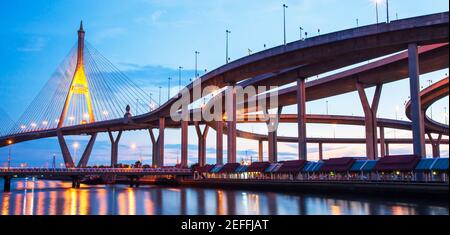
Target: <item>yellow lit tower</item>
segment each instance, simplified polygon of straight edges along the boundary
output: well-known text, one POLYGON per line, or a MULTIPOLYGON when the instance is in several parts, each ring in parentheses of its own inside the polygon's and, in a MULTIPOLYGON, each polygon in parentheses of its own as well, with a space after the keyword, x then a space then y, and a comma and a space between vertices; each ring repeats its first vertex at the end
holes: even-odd
POLYGON ((86 122, 92 123, 96 121, 94 116, 88 83, 87 78, 85 74, 84 67, 84 40, 85 32, 83 28, 83 22, 81 22, 79 31, 78 32, 78 44, 77 59, 77 63, 74 75, 72 79, 70 88, 67 96, 65 102, 63 110, 58 124, 58 128, 61 128, 64 124, 66 117, 72 98, 74 94, 79 95, 84 95, 87 105, 89 120, 85 120, 84 116, 81 123, 88 123, 86 122))

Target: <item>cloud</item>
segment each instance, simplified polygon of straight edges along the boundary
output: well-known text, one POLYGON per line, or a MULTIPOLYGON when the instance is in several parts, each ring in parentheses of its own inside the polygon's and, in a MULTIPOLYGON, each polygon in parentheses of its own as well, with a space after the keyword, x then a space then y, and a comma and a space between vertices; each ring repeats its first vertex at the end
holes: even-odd
POLYGON ((44 37, 38 37, 34 36, 26 42, 24 46, 17 48, 18 51, 23 52, 37 52, 42 51, 46 44, 46 41, 44 37))

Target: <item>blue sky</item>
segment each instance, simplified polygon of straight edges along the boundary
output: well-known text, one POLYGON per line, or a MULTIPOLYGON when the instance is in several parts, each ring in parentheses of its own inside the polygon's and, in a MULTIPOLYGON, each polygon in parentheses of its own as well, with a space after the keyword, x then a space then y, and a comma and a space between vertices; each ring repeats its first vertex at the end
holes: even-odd
MULTIPOLYGON (((49 78, 55 69, 76 42, 76 33, 80 20, 84 21, 87 40, 105 56, 147 91, 156 94, 158 85, 166 86, 168 76, 176 77, 178 66, 184 67, 183 78, 185 83, 194 75, 194 50, 199 50, 199 69, 209 71, 222 65, 225 60, 225 29, 231 30, 230 41, 230 56, 232 60, 245 56, 249 49, 256 51, 262 50, 264 43, 269 48, 283 43, 283 24, 282 4, 287 3, 287 41, 298 40, 300 25, 312 36, 320 29, 322 34, 356 26, 356 18, 361 26, 375 22, 375 6, 371 0, 244 0, 212 0, 208 1, 190 0, 131 0, 127 1, 113 0, 103 1, 73 0, 58 1, 38 0, 5 1, 0 9, 2 15, 0 37, 1 64, 0 83, 0 105, 14 120, 18 118, 49 78)), ((49 139, 14 145, 13 150, 15 163, 26 162, 41 165, 46 163, 53 153, 60 154, 55 139, 49 139)), ((418 1, 390 0, 390 19, 403 18, 446 11, 450 8, 448 1, 438 0, 418 1)), ((408 81, 404 80, 384 87, 379 113, 380 117, 395 118, 397 105, 401 109, 397 114, 398 118, 404 118, 403 105, 408 96, 408 81)), ((149 161, 151 151, 147 132, 126 133, 122 142, 120 157, 123 161, 135 159, 142 153, 145 161, 149 161), (133 143, 138 144, 138 150, 133 151, 128 147, 133 143)), ((354 127, 318 125, 308 125, 308 136, 333 136, 364 137, 363 127, 354 127)), ((354 93, 328 99, 331 114, 362 115, 362 110, 358 102, 353 106, 347 104, 358 96, 354 93)), ((327 145, 325 156, 332 157, 345 155, 360 156, 364 154, 364 146, 345 146, 327 145)), ((100 137, 93 152, 93 163, 108 163, 109 144, 106 135, 100 137)), ((168 162, 175 162, 178 151, 179 130, 169 130, 167 141, 168 162)), ((433 115, 437 121, 444 122, 444 107, 448 107, 448 97, 433 105, 433 115)), ((241 140, 237 143, 241 154, 255 155, 257 143, 241 140)), ((287 144, 280 144, 281 158, 294 158, 297 147, 287 144)), ((308 103, 308 113, 325 113, 325 100, 308 103)), ((445 70, 423 76, 422 82, 425 87, 428 79, 439 81, 449 70, 445 70)), ((214 132, 210 132, 208 144, 208 159, 212 161, 214 150, 214 132)), ((190 142, 193 146, 190 152, 193 162, 196 154, 196 132, 191 128, 190 142)), ((281 125, 280 135, 296 136, 289 125, 281 125)), ((247 125, 240 128, 264 133, 266 128, 260 125, 247 125)), ((410 146, 395 146, 393 152, 404 153, 412 151, 410 146)), ((380 21, 384 21, 386 17, 384 2, 379 5, 380 21)), ((390 130, 388 136, 411 136, 406 132, 390 130)), ((311 145, 309 150, 313 159, 317 157, 316 146, 311 145)), ((6 149, 0 149, 0 165, 4 162, 6 149)), ((86 137, 74 137, 83 144, 86 137)), ((448 148, 442 148, 443 154, 448 155, 448 148)), ((293 111, 288 108, 285 112, 293 111)))

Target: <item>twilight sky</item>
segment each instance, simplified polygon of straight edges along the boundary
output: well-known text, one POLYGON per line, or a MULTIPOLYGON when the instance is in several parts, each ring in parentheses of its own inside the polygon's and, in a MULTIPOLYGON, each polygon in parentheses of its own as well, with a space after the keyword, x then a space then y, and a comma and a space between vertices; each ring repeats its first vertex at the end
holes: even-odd
MULTIPOLYGON (((199 69, 211 71, 225 63, 225 29, 231 30, 230 41, 230 56, 232 61, 247 55, 249 49, 255 52, 281 44, 283 40, 283 2, 289 6, 286 12, 287 41, 299 40, 300 26, 312 36, 317 35, 318 28, 324 34, 357 26, 357 18, 360 26, 375 23, 375 4, 370 0, 247 0, 243 1, 233 0, 130 0, 126 1, 114 0, 103 1, 75 0, 56 1, 40 0, 5 1, 0 8, 1 19, 0 24, 0 69, 0 122, 7 122, 6 112, 12 120, 17 120, 76 42, 76 33, 81 19, 85 22, 86 40, 146 91, 157 95, 159 84, 167 89, 167 77, 178 77, 178 66, 184 67, 183 84, 194 76, 194 51, 199 50, 199 69)), ((43 166, 50 164, 53 153, 58 156, 58 162, 62 161, 56 139, 46 139, 13 145, 12 152, 14 166, 26 162, 32 165, 43 166)), ((391 19, 403 18, 448 11, 449 2, 441 0, 389 0, 391 19)), ((405 119, 403 106, 408 97, 409 80, 384 85, 378 117, 405 119)), ((362 116, 363 112, 356 93, 350 93, 336 97, 308 103, 307 113, 324 114, 328 100, 330 114, 362 116)), ((147 132, 130 132, 123 136, 119 152, 119 161, 130 162, 142 157, 145 163, 149 163, 151 158, 150 140, 147 132), (136 150, 130 149, 133 144, 137 146, 136 150)), ((364 127, 321 125, 308 125, 308 137, 364 137, 364 127)), ((325 157, 365 156, 364 145, 325 145, 325 157)), ((107 164, 109 160, 109 141, 105 133, 98 137, 91 160, 91 164, 107 164)), ((169 130, 166 139, 167 164, 175 164, 179 151, 179 130, 169 130)), ((257 142, 238 140, 239 157, 252 156, 256 158, 257 142)), ((448 107, 448 97, 433 105, 433 119, 445 123, 444 109, 448 107)), ((280 160, 296 158, 296 145, 280 143, 280 160)), ((436 82, 448 73, 447 69, 422 76, 421 81, 424 87, 428 86, 428 80, 436 82)), ((196 162, 197 140, 194 129, 190 129, 190 162, 196 162)), ((208 162, 214 163, 215 132, 211 131, 208 138, 208 162)), ((284 124, 280 126, 279 135, 296 136, 294 125, 284 124)), ((265 125, 240 125, 239 128, 260 133, 266 133, 265 125)), ((409 132, 387 130, 387 138, 400 137, 411 137, 409 132)), ((392 153, 410 153, 413 147, 407 146, 392 146, 392 153)), ((379 4, 379 21, 386 21, 385 0, 379 4)), ((67 139, 69 144, 78 141, 83 146, 87 142, 86 137, 72 137, 67 139)), ((311 160, 317 159, 317 146, 308 145, 311 160)), ((5 164, 8 150, 4 147, 0 152, 0 166, 5 164)), ((442 154, 448 157, 448 145, 441 148, 442 154)), ((295 113, 295 107, 289 107, 283 113, 295 113)), ((178 88, 173 88, 174 95, 178 88)))

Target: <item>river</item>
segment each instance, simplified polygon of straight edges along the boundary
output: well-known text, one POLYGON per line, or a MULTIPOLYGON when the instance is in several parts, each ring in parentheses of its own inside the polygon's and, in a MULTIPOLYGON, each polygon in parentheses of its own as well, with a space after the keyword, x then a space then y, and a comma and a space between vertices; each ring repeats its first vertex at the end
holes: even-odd
POLYGON ((80 189, 71 189, 71 182, 37 180, 32 178, 28 179, 13 180, 10 193, 3 193, 3 182, 0 178, 0 215, 7 215, 236 215, 375 215, 449 215, 449 201, 438 202, 431 200, 413 200, 376 198, 322 195, 296 194, 239 190, 200 189, 196 188, 149 186, 142 186, 138 188, 130 188, 126 185, 104 186, 92 186, 82 185, 80 189))

